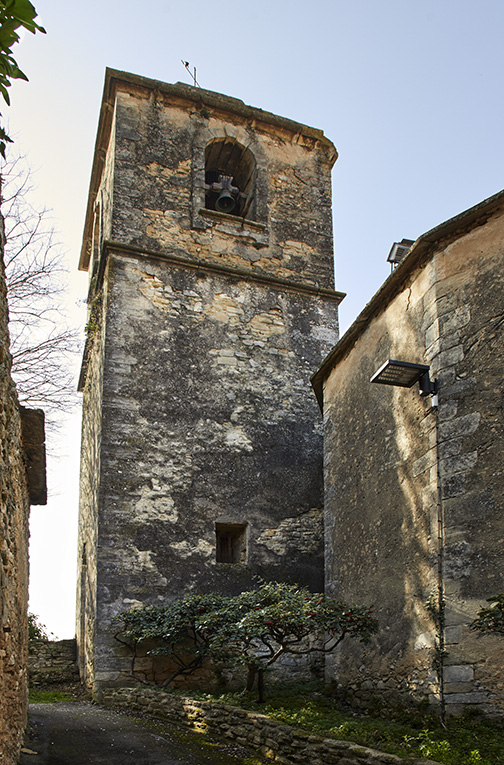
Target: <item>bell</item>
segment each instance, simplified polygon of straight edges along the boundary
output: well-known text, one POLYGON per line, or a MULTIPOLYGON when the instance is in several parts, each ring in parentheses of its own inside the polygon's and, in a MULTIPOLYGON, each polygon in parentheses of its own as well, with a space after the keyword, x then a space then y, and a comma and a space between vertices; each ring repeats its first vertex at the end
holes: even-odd
POLYGON ((230 213, 234 210, 236 203, 234 198, 230 192, 226 189, 223 189, 219 195, 215 203, 215 209, 222 213, 230 213))

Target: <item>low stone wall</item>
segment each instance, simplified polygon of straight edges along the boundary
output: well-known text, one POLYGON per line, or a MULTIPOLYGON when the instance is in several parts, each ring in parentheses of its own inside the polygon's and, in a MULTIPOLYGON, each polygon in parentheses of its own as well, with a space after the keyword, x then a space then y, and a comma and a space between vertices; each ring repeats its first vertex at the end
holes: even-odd
MULTIPOLYGON (((499 720, 504 719, 504 674, 494 668, 504 667, 504 642, 500 636, 475 636, 466 637, 465 646, 471 648, 472 664, 457 664, 457 656, 446 650, 444 658, 444 698, 446 715, 455 717, 471 711, 499 720)), ((369 667, 360 668, 359 678, 344 687, 338 686, 334 692, 337 699, 355 709, 373 714, 385 709, 424 709, 427 702, 431 713, 439 715, 441 710, 436 673, 433 667, 434 652, 425 655, 431 662, 424 661, 422 666, 418 661, 416 669, 410 671, 409 678, 396 669, 392 661, 387 669, 382 669, 382 680, 372 675, 369 667)))
POLYGON ((76 664, 76 643, 75 639, 56 641, 30 641, 28 658, 29 680, 30 687, 71 682, 78 682, 79 676, 76 664))
MULTIPOLYGON (((380 752, 349 742, 320 737, 291 726, 276 723, 265 716, 235 707, 229 707, 221 704, 194 700, 186 697, 172 695, 152 689, 121 689, 104 689, 99 699, 104 705, 121 707, 180 725, 181 724, 201 733, 209 733, 224 739, 230 739, 243 746, 253 749, 256 753, 284 765, 332 765, 398 765, 406 761, 396 756, 380 752)), ((438 765, 432 761, 407 759, 408 765, 438 765)))

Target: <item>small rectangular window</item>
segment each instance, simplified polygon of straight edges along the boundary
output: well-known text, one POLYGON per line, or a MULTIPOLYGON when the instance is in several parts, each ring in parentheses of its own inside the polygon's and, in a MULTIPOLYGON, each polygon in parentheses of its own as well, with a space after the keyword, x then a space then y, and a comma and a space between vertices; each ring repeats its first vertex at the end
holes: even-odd
POLYGON ((246 539, 247 524, 230 524, 216 523, 215 527, 216 533, 216 561, 220 563, 245 563, 247 558, 247 537, 246 539))

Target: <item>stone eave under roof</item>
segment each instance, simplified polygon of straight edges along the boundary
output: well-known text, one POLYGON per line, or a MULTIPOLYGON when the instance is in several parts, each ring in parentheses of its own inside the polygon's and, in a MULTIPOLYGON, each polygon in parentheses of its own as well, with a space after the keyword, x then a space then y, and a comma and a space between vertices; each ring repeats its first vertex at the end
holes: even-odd
POLYGON ((322 144, 326 147, 331 165, 336 161, 338 155, 333 143, 324 135, 323 131, 271 113, 258 108, 249 106, 239 99, 183 83, 170 84, 125 72, 108 68, 106 72, 92 168, 82 245, 79 264, 79 270, 87 270, 89 265, 94 206, 101 179, 111 129, 116 93, 122 90, 133 90, 146 93, 155 92, 181 102, 193 102, 197 108, 202 109, 206 107, 240 117, 248 122, 262 123, 290 132, 295 136, 300 135, 322 144))
POLYGON ((382 285, 324 360, 312 377, 311 381, 319 404, 323 410, 323 387, 325 379, 340 360, 347 356, 372 320, 383 312, 392 299, 399 293, 414 270, 424 265, 435 253, 471 230, 482 225, 497 211, 504 206, 504 190, 503 190, 434 228, 419 237, 412 246, 408 253, 382 285))

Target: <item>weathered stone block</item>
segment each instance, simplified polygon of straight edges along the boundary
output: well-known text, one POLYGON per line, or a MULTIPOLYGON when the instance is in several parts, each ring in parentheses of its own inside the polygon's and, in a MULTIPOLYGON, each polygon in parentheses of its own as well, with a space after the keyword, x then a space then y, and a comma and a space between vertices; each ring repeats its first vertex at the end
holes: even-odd
POLYGON ((453 347, 441 347, 440 356, 438 363, 440 368, 452 367, 464 359, 464 350, 462 345, 457 345, 453 347))
POLYGON ((419 474, 431 469, 436 464, 435 459, 436 455, 434 450, 432 448, 419 458, 413 463, 413 472, 414 476, 418 476, 419 474))
POLYGON ((444 670, 444 676, 447 683, 466 682, 470 682, 474 677, 474 670, 472 666, 468 665, 452 665, 450 666, 446 666, 444 670))
POLYGON ((466 490, 466 477, 464 473, 455 473, 457 474, 444 476, 442 480, 442 485, 443 497, 446 499, 460 496, 464 494, 466 490))
POLYGON ((445 422, 441 422, 439 426, 439 434, 441 440, 453 438, 460 436, 470 435, 476 431, 481 421, 481 414, 478 412, 474 412, 469 414, 455 418, 445 422))
POLYGON ((454 693, 446 695, 446 704, 449 705, 459 705, 457 704, 466 705, 483 704, 489 702, 489 694, 482 691, 471 691, 473 692, 461 693, 454 693))
POLYGON ((440 472, 443 477, 448 476, 451 474, 461 473, 470 470, 476 465, 478 458, 478 454, 477 450, 472 452, 448 457, 444 459, 440 460, 440 472))
POLYGON ((457 307, 452 311, 442 314, 439 319, 440 334, 447 335, 450 333, 467 325, 471 319, 471 311, 469 305, 465 304, 457 307))

